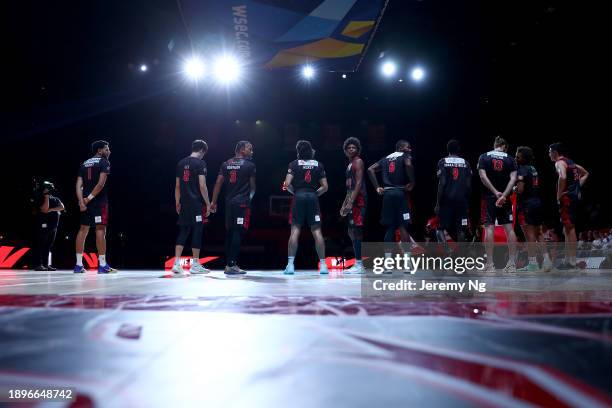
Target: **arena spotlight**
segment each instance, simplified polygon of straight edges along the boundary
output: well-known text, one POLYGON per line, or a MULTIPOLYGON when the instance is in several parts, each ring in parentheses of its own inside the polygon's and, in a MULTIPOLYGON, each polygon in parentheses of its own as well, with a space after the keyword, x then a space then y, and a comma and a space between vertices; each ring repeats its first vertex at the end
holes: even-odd
POLYGON ((342 78, 345 79, 347 78, 347 75, 346 74, 342 74, 342 78))
POLYGON ((381 70, 384 76, 388 77, 392 77, 396 73, 397 69, 396 63, 389 61, 382 63, 381 70))
POLYGON ((205 67, 203 63, 199 57, 193 57, 186 61, 184 67, 184 71, 188 78, 194 81, 197 81, 203 77, 205 72, 205 67))
POLYGON ((425 76, 425 73, 423 69, 419 67, 417 67, 413 69, 411 73, 411 77, 413 80, 414 81, 418 82, 422 80, 425 76))
POLYGON ((235 57, 228 55, 224 55, 217 58, 214 63, 214 75, 217 81, 222 84, 228 85, 236 81, 240 78, 241 72, 241 68, 239 62, 235 57))
POLYGON ((140 71, 142 72, 146 72, 148 70, 148 66, 145 64, 141 64, 139 68, 140 71))
POLYGON ((305 79, 309 80, 315 77, 315 69, 311 65, 307 65, 302 68, 302 75, 305 79))

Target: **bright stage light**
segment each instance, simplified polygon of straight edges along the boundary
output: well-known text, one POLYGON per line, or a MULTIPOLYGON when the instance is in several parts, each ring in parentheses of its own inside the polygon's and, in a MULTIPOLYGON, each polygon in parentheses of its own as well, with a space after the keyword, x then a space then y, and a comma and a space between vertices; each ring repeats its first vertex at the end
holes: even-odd
POLYGON ((240 76, 241 72, 241 68, 239 63, 237 59, 233 57, 228 55, 224 55, 216 59, 214 66, 214 73, 215 77, 220 83, 225 84, 230 84, 238 80, 240 76))
POLYGON ((313 78, 315 76, 315 72, 314 68, 310 65, 307 65, 302 68, 302 73, 303 77, 309 80, 313 78))
POLYGON ((397 68, 396 64, 390 61, 388 61, 382 64, 381 70, 384 76, 389 77, 393 76, 396 72, 397 68))
POLYGON ((414 68, 411 73, 411 78, 415 81, 420 81, 424 78, 425 74, 424 70, 422 68, 418 67, 416 68, 414 68))
POLYGON ((346 74, 342 74, 342 78, 345 79, 347 78, 347 75, 346 74))
POLYGON ((146 64, 142 64, 139 69, 140 69, 141 72, 145 72, 149 69, 148 68, 146 64))
POLYGON ((204 76, 205 71, 205 67, 202 61, 197 57, 193 57, 185 63, 184 70, 185 74, 192 80, 196 81, 200 79, 204 76))

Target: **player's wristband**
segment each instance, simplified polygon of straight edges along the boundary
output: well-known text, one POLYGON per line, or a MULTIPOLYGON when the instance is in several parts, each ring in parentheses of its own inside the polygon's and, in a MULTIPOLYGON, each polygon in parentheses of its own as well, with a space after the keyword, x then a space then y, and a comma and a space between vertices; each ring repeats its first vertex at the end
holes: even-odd
POLYGON ((93 194, 89 194, 87 198, 89 202, 90 201, 93 200, 95 197, 93 194))

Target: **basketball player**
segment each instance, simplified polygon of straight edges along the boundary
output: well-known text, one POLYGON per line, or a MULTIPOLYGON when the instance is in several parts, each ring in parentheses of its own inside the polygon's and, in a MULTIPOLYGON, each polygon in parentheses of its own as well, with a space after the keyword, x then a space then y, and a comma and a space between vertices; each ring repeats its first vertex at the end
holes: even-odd
POLYGON ((561 270, 571 270, 576 269, 576 233, 575 226, 577 218, 577 210, 578 202, 581 198, 581 189, 590 174, 582 167, 567 157, 567 151, 561 143, 555 143, 550 145, 549 150, 549 157, 555 164, 555 169, 558 175, 557 193, 556 196, 565 238, 565 262, 557 268, 561 270))
POLYGON ((517 176, 517 168, 515 160, 507 154, 508 142, 500 136, 496 136, 494 143, 494 149, 479 156, 478 164, 479 175, 483 186, 481 204, 481 221, 485 228, 486 235, 485 242, 487 260, 484 271, 489 272, 494 272, 493 256, 494 248, 494 229, 496 222, 503 226, 507 238, 509 251, 509 260, 504 268, 504 272, 516 272, 515 256, 516 252, 516 236, 513 230, 512 221, 512 205, 508 199, 516 182, 517 176))
POLYGON ((319 274, 327 274, 328 270, 325 261, 325 245, 321 230, 321 216, 318 198, 328 190, 326 175, 323 164, 314 159, 315 152, 309 141, 299 140, 296 145, 297 159, 289 163, 287 174, 283 184, 290 193, 294 194, 291 210, 291 232, 288 244, 288 262, 284 272, 289 275, 294 274, 294 260, 297 252, 300 232, 302 226, 310 227, 315 243, 316 251, 319 258, 319 274))
POLYGON ((549 272, 552 268, 552 262, 546 249, 543 240, 541 228, 543 220, 542 206, 538 192, 539 188, 539 178, 538 173, 534 165, 534 156, 533 151, 530 147, 524 146, 519 146, 516 152, 516 161, 518 165, 518 175, 516 188, 517 196, 517 218, 526 240, 529 260, 528 264, 524 267, 517 270, 523 272, 530 272, 538 270, 537 255, 538 250, 543 257, 542 271, 549 272))
POLYGON ((108 159, 111 153, 108 142, 101 140, 92 143, 93 157, 87 160, 80 166, 76 184, 76 193, 80 210, 80 227, 76 239, 76 265, 73 273, 85 273, 82 261, 85 243, 90 227, 95 227, 96 242, 99 262, 98 274, 116 273, 116 270, 109 265, 106 260, 106 227, 108 223, 108 205, 107 180, 110 173, 110 163, 108 159))
POLYGON ((192 144, 191 154, 179 161, 176 167, 175 202, 178 219, 179 232, 176 240, 175 253, 175 262, 172 269, 175 276, 189 276, 189 274, 205 274, 211 272, 199 263, 199 256, 202 244, 203 225, 210 212, 210 202, 206 182, 207 168, 206 163, 203 159, 208 150, 208 144, 202 140, 195 140, 192 144), (180 262, 181 255, 187 240, 191 234, 192 260, 189 273, 185 273, 180 262))
POLYGON ((459 157, 460 145, 457 140, 450 140, 447 144, 447 148, 448 156, 439 160, 438 164, 437 175, 439 180, 436 206, 435 211, 439 218, 439 227, 436 232, 437 241, 444 243, 448 253, 446 237, 447 232, 452 231, 456 233, 457 241, 462 242, 467 241, 469 199, 471 188, 472 171, 468 162, 464 158, 459 157))
POLYGON ((235 156, 222 163, 214 188, 211 206, 211 213, 217 212, 217 201, 222 187, 225 187, 225 191, 226 259, 225 275, 239 275, 247 273, 236 265, 241 242, 243 236, 249 228, 251 211, 250 204, 256 189, 256 167, 252 160, 253 152, 253 145, 247 141, 239 141, 235 148, 235 156))
POLYGON ((351 239, 355 256, 355 265, 348 270, 348 272, 363 273, 363 267, 361 251, 361 244, 363 240, 363 231, 367 202, 367 193, 365 185, 364 162, 360 157, 361 149, 361 144, 358 138, 350 137, 343 142, 343 150, 350 163, 348 165, 345 174, 346 196, 340 210, 340 215, 344 217, 348 216, 347 220, 348 226, 348 234, 351 239))
POLYGON ((381 224, 386 227, 384 242, 395 242, 395 230, 399 229, 402 243, 408 243, 412 241, 407 229, 411 222, 411 216, 406 198, 404 193, 412 190, 414 186, 414 170, 411 159, 409 142, 405 140, 399 140, 396 144, 396 151, 382 158, 368 168, 368 175, 378 194, 383 196, 383 202, 381 218, 381 224), (376 174, 382 172, 383 188, 379 185, 376 174))

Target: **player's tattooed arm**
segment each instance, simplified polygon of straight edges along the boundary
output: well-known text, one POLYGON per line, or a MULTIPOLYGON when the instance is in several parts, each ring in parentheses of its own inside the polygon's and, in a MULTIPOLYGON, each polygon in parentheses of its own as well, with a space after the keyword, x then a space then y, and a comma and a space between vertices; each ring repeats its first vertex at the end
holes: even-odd
POLYGON ((347 215, 350 211, 352 208, 353 200, 351 200, 351 192, 347 192, 343 203, 340 210, 340 215, 343 217, 347 215))
POLYGON ((379 195, 383 195, 384 194, 384 190, 379 184, 375 173, 381 170, 379 163, 378 162, 373 164, 368 168, 368 175, 371 182, 379 195))

